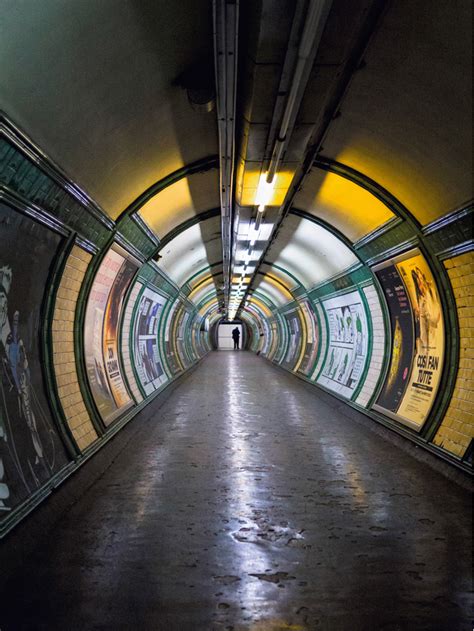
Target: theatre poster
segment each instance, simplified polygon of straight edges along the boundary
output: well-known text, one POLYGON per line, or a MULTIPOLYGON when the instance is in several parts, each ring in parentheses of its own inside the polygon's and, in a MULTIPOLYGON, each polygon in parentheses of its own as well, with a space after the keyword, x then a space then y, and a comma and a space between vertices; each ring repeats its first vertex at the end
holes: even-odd
POLYGON ((426 260, 419 250, 413 250, 408 253, 377 266, 374 270, 386 298, 390 320, 391 336, 391 354, 389 367, 384 384, 373 408, 419 431, 428 417, 438 390, 444 359, 445 338, 443 317, 439 294, 433 275, 426 260))

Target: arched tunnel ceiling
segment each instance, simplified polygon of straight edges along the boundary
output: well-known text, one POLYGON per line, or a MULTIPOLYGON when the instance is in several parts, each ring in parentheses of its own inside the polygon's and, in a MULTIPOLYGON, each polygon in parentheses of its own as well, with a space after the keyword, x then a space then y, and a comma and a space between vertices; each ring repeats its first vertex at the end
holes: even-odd
POLYGON ((300 286, 299 282, 285 270, 275 265, 270 265, 264 262, 259 270, 264 274, 269 274, 280 282, 284 287, 290 291, 294 290, 300 286))
MULTIPOLYGON (((1 109, 114 219, 153 184, 181 168, 219 153, 216 110, 206 114, 193 109, 181 84, 183 75, 213 64, 212 2, 197 0, 170 1, 84 0, 75 3, 56 0, 4 0, 0 24, 1 109)), ((423 224, 463 206, 472 196, 471 26, 472 4, 464 0, 447 2, 386 2, 357 70, 352 73, 339 108, 330 119, 319 154, 351 168, 385 188, 423 224)), ((241 1, 240 59, 252 58, 253 84, 241 69, 237 85, 237 106, 244 122, 237 129, 238 160, 248 179, 239 182, 242 195, 241 223, 242 243, 249 240, 258 176, 268 158, 267 144, 281 84, 285 54, 300 40, 290 41, 296 4, 281 0, 241 1)), ((212 170, 182 177, 147 201, 138 214, 163 242, 159 264, 180 287, 202 269, 212 267, 215 290, 222 286, 222 246, 219 217, 208 218, 208 213, 220 206, 219 171, 212 170)), ((302 167, 318 127, 369 14, 378 3, 374 0, 328 2, 328 16, 294 123, 293 135, 281 163, 273 206, 269 208, 253 254, 262 255, 279 210, 292 175, 302 167)), ((308 288, 342 272, 359 261, 347 246, 326 228, 290 213, 283 221, 255 281, 253 289, 263 291, 266 271, 292 290, 299 282, 308 288)), ((313 166, 290 205, 332 226, 352 243, 394 218, 393 212, 368 191, 347 179, 313 166)), ((246 253, 237 243, 236 254, 246 253)))
POLYGON ((357 258, 349 248, 335 235, 326 228, 316 224, 309 220, 293 215, 289 215, 282 227, 270 249, 267 261, 271 261, 297 278, 300 283, 308 289, 333 277, 346 270, 358 262, 357 258))
POLYGON ((295 198, 294 207, 305 211, 330 223, 350 240, 355 241, 372 231, 393 217, 393 213, 373 195, 358 185, 341 176, 314 168, 309 175, 295 198))
POLYGON ((219 175, 216 169, 202 173, 197 173, 179 180, 175 183, 165 188, 151 199, 140 209, 139 214, 158 237, 162 239, 173 229, 177 227, 182 223, 211 208, 216 208, 220 206, 219 191, 219 175))
POLYGON ((215 114, 200 113, 192 109, 188 101, 186 91, 176 84, 178 77, 200 60, 212 60, 213 55, 212 16, 209 3, 198 0, 131 2, 124 0, 86 0, 74 1, 42 0, 2 1, 0 26, 1 108, 102 207, 114 219, 149 186, 182 166, 218 152, 215 114))
POLYGON ((391 2, 379 30, 365 54, 365 66, 355 74, 341 107, 341 114, 331 125, 324 143, 324 154, 365 174, 386 188, 406 206, 423 225, 461 206, 472 199, 472 3, 461 0, 449 2, 391 2))
POLYGON ((177 285, 181 286, 194 274, 204 268, 213 265, 221 260, 221 242, 220 217, 214 217, 204 221, 200 222, 186 229, 166 244, 160 251, 161 258, 159 264, 177 285))

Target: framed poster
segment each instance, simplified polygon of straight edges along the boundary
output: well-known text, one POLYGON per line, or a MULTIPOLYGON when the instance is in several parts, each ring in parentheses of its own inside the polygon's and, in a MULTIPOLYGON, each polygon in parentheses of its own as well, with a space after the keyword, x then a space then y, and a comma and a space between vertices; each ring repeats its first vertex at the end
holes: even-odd
POLYGON ((44 388, 40 342, 44 323, 42 319, 42 307, 45 289, 50 282, 50 271, 60 247, 62 238, 47 227, 0 201, 0 520, 38 489, 67 464, 68 458, 52 417, 48 403, 49 396, 44 388))
POLYGON ((327 356, 321 373, 317 380, 318 383, 348 398, 353 396, 363 374, 366 365, 368 350, 368 328, 366 314, 362 299, 358 291, 354 291, 321 301, 327 318, 329 331, 329 339, 327 356))
POLYGON ((109 424, 120 414, 133 403, 124 383, 118 356, 118 327, 125 294, 139 264, 120 247, 113 245, 105 256, 94 279, 88 300, 84 324, 84 346, 86 369, 93 397, 104 423, 109 424))
POLYGON ((377 266, 374 270, 386 297, 390 320, 392 339, 389 369, 381 391, 373 408, 404 423, 417 430, 421 429, 429 414, 437 392, 443 366, 445 342, 443 317, 439 294, 431 271, 426 260, 418 250, 413 250, 408 253, 377 266))
POLYGON ((150 288, 146 287, 140 297, 133 327, 133 345, 135 366, 139 380, 146 394, 149 395, 163 383, 167 382, 167 376, 163 368, 159 351, 158 336, 158 326, 166 300, 163 296, 150 288))
POLYGON ((120 366, 118 351, 119 323, 126 292, 139 266, 138 262, 130 257, 124 252, 123 261, 114 279, 109 295, 105 312, 103 331, 103 349, 106 370, 112 394, 118 409, 128 406, 132 401, 126 388, 120 366))
POLYGON ((320 333, 317 318, 309 301, 305 300, 300 302, 300 306, 304 319, 305 317, 307 332, 307 342, 303 358, 300 366, 298 372, 307 376, 308 376, 316 362, 320 344, 320 333))
POLYGON ((188 321, 190 316, 189 312, 186 311, 183 306, 180 312, 177 317, 178 319, 176 326, 177 337, 176 342, 177 351, 182 364, 185 369, 190 366, 190 360, 187 352, 185 334, 188 321))
POLYGON ((282 364, 289 368, 293 368, 298 358, 298 353, 300 348, 301 336, 301 325, 296 311, 284 314, 284 315, 288 328, 289 333, 288 348, 282 364))

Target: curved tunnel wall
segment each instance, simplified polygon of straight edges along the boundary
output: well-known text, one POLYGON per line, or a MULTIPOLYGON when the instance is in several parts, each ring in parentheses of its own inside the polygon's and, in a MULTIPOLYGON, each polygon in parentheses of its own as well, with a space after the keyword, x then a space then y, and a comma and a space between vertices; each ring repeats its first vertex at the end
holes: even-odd
POLYGON ((8 121, 2 121, 0 144, 0 341, 1 352, 0 445, 0 534, 4 534, 112 436, 160 391, 200 360, 211 349, 208 324, 181 288, 150 260, 160 243, 138 218, 123 221, 121 229, 108 218, 29 143, 8 121))
MULTIPOLYGON (((212 267, 195 268, 179 285, 151 259, 160 248, 160 240, 135 211, 113 222, 25 137, 4 119, 0 149, 0 213, 1 221, 0 302, 2 362, 0 436, 0 532, 5 533, 101 446, 159 392, 196 363, 212 348, 212 329, 220 319, 218 295, 213 287, 212 267)), ((266 261, 240 316, 247 327, 249 349, 348 402, 355 407, 463 466, 472 451, 472 407, 473 375, 469 365, 474 349, 472 325, 474 260, 469 237, 471 210, 463 209, 416 232, 404 219, 391 220, 352 246, 320 221, 317 225, 340 244, 333 255, 348 261, 344 270, 316 284, 310 249, 297 277, 275 254, 266 261)), ((216 221, 214 212, 207 221, 216 221)))

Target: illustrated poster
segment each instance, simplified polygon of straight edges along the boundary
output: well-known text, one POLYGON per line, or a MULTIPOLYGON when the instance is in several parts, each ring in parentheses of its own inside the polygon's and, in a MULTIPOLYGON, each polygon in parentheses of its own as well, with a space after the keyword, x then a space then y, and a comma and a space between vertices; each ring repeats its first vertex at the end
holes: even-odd
POLYGON ((158 327, 161 315, 166 299, 150 288, 145 288, 141 296, 134 324, 134 353, 135 365, 139 379, 147 396, 167 380, 162 364, 159 352, 158 337, 158 327))
POLYGON ((366 362, 368 349, 368 331, 366 315, 362 301, 358 291, 354 291, 337 297, 324 300, 322 303, 328 319, 329 329, 329 342, 328 351, 324 367, 318 381, 322 385, 346 397, 351 398, 363 374, 366 362))

